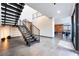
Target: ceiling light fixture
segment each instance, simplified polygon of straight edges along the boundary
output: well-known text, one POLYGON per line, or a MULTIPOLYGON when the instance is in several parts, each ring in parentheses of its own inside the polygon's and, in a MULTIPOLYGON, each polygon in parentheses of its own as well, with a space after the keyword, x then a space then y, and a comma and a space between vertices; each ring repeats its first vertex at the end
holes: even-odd
POLYGON ((59 14, 62 12, 58 11, 56 12, 59 14))

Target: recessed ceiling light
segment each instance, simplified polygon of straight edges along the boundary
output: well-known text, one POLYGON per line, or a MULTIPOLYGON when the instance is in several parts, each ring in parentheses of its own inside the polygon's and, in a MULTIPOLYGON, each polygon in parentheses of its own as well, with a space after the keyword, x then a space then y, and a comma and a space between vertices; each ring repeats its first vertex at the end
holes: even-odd
POLYGON ((62 12, 58 11, 56 12, 59 14, 62 12))

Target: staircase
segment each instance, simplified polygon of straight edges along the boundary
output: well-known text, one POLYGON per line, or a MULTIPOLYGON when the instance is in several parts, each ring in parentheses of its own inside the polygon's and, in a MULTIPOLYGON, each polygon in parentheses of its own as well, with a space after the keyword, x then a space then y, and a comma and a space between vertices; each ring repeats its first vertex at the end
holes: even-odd
POLYGON ((23 9, 25 4, 23 3, 1 3, 1 8, 2 12, 1 10, 1 16, 2 18, 1 19, 2 25, 17 25, 19 18, 23 9))
POLYGON ((33 44, 38 42, 40 42, 40 36, 39 35, 40 35, 40 30, 37 28, 32 24, 32 29, 33 31, 31 32, 28 28, 27 26, 26 23, 29 23, 29 22, 25 22, 25 21, 23 22, 21 21, 22 22, 22 25, 20 24, 20 25, 18 25, 18 28, 20 31, 24 39, 24 40, 25 41, 27 46, 31 46, 33 44), (34 33, 34 30, 36 31, 38 31, 37 35, 36 33, 34 33), (25 23, 24 22, 25 22, 25 23), (33 28, 34 28, 34 29, 33 28))
POLYGON ((1 3, 1 8, 2 12, 1 10, 1 16, 2 18, 1 19, 2 25, 13 25, 11 26, 15 25, 13 26, 18 26, 18 28, 20 31, 24 39, 24 41, 25 41, 27 46, 31 46, 33 43, 41 41, 40 40, 40 36, 38 35, 40 35, 40 31, 37 27, 32 24, 31 27, 32 31, 31 32, 26 24, 31 24, 28 22, 25 23, 24 21, 20 22, 23 23, 18 25, 18 21, 20 21, 19 18, 23 9, 25 4, 23 3, 1 3), (36 31, 37 31, 37 32, 36 33, 36 31))

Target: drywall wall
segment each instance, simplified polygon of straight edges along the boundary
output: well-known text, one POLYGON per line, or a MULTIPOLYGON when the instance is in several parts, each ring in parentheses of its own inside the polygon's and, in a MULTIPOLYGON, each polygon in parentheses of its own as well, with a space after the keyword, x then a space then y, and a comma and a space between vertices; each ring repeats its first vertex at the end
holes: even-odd
POLYGON ((51 21, 53 20, 45 16, 40 16, 42 17, 39 17, 33 20, 33 24, 38 28, 40 29, 40 35, 44 36, 53 37, 54 37, 54 24, 51 23, 55 23, 53 21, 55 20, 51 21), (53 25, 53 26, 52 27, 52 25, 53 25), (52 33, 53 33, 53 34, 52 35, 52 33))
POLYGON ((71 23, 71 16, 65 18, 61 19, 63 18, 59 19, 55 19, 55 24, 66 24, 70 25, 71 23))
POLYGON ((9 35, 13 36, 11 37, 22 36, 20 32, 17 27, 6 26, 2 27, 4 26, 0 26, 0 38, 6 37, 5 38, 9 35))
POLYGON ((20 17, 21 20, 26 19, 30 21, 32 21, 32 14, 37 12, 37 11, 27 5, 25 5, 20 17))
POLYGON ((9 27, 9 33, 12 37, 21 36, 22 36, 21 33, 17 27, 9 27))
POLYGON ((54 18, 50 19, 52 20, 52 37, 56 36, 54 35, 55 29, 55 22, 54 18))

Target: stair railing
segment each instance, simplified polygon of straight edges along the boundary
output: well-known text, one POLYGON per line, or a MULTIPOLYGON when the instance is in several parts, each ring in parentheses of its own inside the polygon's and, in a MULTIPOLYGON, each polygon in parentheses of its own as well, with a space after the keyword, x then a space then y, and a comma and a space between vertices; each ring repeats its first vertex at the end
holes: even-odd
POLYGON ((33 23, 27 20, 23 20, 22 22, 24 26, 25 25, 29 31, 30 32, 39 40, 40 40, 40 31, 36 26, 32 24, 33 23))
POLYGON ((37 37, 40 41, 40 31, 36 26, 32 24, 32 34, 36 36, 34 37, 37 37))

